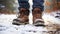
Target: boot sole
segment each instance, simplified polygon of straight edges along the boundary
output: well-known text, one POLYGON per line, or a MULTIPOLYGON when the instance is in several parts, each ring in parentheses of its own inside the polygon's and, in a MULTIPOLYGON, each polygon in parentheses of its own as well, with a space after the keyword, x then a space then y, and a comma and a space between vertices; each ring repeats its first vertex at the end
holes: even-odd
POLYGON ((12 24, 15 25, 25 25, 30 23, 28 22, 20 22, 19 20, 15 19, 14 19, 12 24))
POLYGON ((42 21, 37 21, 32 24, 35 26, 44 26, 45 28, 44 22, 42 21))

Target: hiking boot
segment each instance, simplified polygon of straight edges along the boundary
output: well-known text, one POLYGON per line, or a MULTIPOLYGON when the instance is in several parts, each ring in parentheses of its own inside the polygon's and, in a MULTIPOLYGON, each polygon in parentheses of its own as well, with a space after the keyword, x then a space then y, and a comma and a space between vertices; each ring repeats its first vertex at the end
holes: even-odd
POLYGON ((29 10, 25 8, 20 8, 19 10, 19 14, 20 14, 17 19, 14 19, 12 24, 19 25, 24 25, 29 23, 29 18, 28 20, 29 14, 29 10))
POLYGON ((32 10, 33 12, 32 11, 33 15, 33 24, 36 26, 44 26, 43 23, 44 25, 44 21, 42 19, 42 10, 39 8, 35 8, 32 10))

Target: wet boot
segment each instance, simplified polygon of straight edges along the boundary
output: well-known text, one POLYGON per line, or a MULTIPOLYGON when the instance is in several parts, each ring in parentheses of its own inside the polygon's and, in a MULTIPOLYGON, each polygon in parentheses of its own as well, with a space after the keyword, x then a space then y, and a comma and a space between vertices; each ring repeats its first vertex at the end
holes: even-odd
POLYGON ((32 10, 33 16, 33 24, 36 26, 44 26, 44 21, 42 19, 42 10, 39 8, 35 8, 32 10))
POLYGON ((19 10, 19 14, 20 14, 17 19, 14 19, 12 24, 17 25, 24 25, 29 23, 29 19, 28 18, 29 14, 29 10, 25 8, 20 8, 19 10))

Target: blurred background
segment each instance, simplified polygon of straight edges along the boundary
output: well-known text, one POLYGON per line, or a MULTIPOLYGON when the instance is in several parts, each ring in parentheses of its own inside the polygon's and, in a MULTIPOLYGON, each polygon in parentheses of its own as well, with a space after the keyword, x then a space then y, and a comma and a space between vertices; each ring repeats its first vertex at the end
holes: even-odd
MULTIPOLYGON (((18 0, 0 0, 0 14, 14 14, 18 13, 18 6, 19 8, 18 0)), ((30 6, 31 6, 30 9, 31 11, 32 7, 32 3, 33 5, 32 0, 29 0, 30 6)))
POLYGON ((18 12, 18 5, 19 7, 18 2, 17 0, 0 0, 0 14, 16 14, 14 13, 18 12))

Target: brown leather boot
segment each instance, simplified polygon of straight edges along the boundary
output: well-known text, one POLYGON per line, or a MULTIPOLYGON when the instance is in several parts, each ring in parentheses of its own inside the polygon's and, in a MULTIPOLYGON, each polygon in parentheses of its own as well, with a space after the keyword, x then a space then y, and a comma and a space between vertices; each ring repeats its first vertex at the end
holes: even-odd
POLYGON ((24 25, 29 23, 29 19, 28 18, 29 14, 29 10, 25 8, 20 8, 19 10, 19 14, 20 14, 17 19, 15 19, 13 20, 13 24, 18 25, 24 25))
POLYGON ((42 10, 39 8, 34 8, 32 14, 33 12, 33 24, 36 26, 45 26, 43 25, 44 21, 42 19, 42 10))

